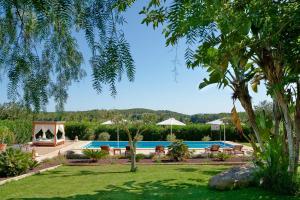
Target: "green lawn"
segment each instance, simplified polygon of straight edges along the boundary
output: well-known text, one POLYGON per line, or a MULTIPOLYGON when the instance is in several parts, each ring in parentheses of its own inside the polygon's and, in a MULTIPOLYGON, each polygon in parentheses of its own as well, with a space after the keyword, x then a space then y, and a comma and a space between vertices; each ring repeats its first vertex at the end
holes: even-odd
POLYGON ((70 167, 66 166, 60 167, 55 170, 29 177, 19 181, 12 182, 0 187, 0 200, 11 199, 43 200, 82 199, 80 200, 110 199, 120 199, 124 200, 129 199, 173 199, 228 200, 245 200, 249 199, 253 200, 272 199, 298 199, 294 198, 276 196, 262 190, 255 188, 251 188, 232 191, 221 192, 208 189, 207 184, 209 177, 227 168, 222 166, 162 165, 140 166, 138 173, 132 173, 128 172, 130 166, 120 165, 106 165, 104 166, 82 167, 70 167))

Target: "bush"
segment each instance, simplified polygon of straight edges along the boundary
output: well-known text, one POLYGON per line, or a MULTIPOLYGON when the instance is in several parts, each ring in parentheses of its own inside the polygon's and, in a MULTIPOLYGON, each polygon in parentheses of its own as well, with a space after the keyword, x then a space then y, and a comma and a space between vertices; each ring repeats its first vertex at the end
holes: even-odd
POLYGON ((144 154, 136 154, 136 162, 138 162, 146 157, 144 154))
POLYGON ((265 143, 265 152, 261 154, 262 161, 258 165, 259 169, 258 176, 257 180, 262 187, 266 189, 280 194, 287 195, 293 195, 298 192, 299 188, 299 181, 288 172, 289 162, 288 158, 283 147, 284 143, 281 139, 275 137, 265 143))
POLYGON ((230 155, 227 154, 222 152, 217 153, 219 154, 213 155, 213 159, 214 158, 219 161, 224 161, 230 158, 230 155))
POLYGON ((0 154, 0 175, 3 177, 16 176, 25 173, 28 169, 33 168, 37 166, 36 162, 32 160, 32 157, 30 153, 25 153, 18 149, 17 149, 10 148, 0 154))
POLYGON ((205 135, 202 139, 202 141, 210 141, 211 139, 211 137, 207 135, 206 137, 205 135))
POLYGON ((23 144, 27 142, 31 141, 32 133, 32 121, 20 120, 16 120, 12 121, 8 120, 2 120, 4 121, 0 121, 0 126, 5 126, 10 129, 10 131, 14 133, 14 137, 15 143, 19 144, 23 144))
POLYGON ((83 154, 94 162, 98 161, 98 160, 107 156, 108 156, 109 153, 106 151, 97 150, 89 149, 84 149, 83 152, 83 154))
POLYGON ((191 155, 191 153, 190 153, 187 145, 183 143, 184 142, 180 140, 176 140, 169 146, 168 147, 168 155, 170 158, 171 159, 177 161, 182 161, 190 157, 191 155))
POLYGON ((109 141, 110 139, 110 134, 106 132, 103 132, 98 135, 98 140, 105 141, 109 141))
POLYGON ((75 153, 74 151, 67 151, 65 156, 66 156, 67 159, 89 159, 86 155, 82 154, 75 153))
POLYGON ((78 137, 78 139, 83 140, 89 139, 93 137, 94 137, 94 130, 92 125, 88 123, 68 122, 70 123, 66 123, 65 127, 65 131, 66 137, 67 137, 72 140, 74 140, 77 135, 78 137))
POLYGON ((168 134, 166 138, 167 141, 171 141, 171 142, 176 140, 176 135, 172 134, 168 134))
POLYGON ((4 126, 0 126, 0 143, 3 144, 12 144, 14 141, 14 134, 8 127, 4 126))

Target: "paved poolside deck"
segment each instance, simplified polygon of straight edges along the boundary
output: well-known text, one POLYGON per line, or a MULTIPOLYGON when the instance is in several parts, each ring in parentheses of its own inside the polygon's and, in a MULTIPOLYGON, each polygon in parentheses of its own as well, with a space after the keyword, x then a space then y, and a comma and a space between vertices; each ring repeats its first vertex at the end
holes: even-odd
MULTIPOLYGON (((76 142, 72 141, 66 141, 65 144, 54 147, 34 147, 39 155, 36 159, 39 161, 45 160, 46 159, 50 159, 58 155, 59 151, 62 154, 66 152, 67 151, 72 150, 77 152, 80 153, 82 149, 82 147, 86 145, 92 141, 80 141, 76 142)), ((154 153, 154 148, 137 148, 137 153, 147 154, 154 153)), ((243 149, 245 151, 246 155, 250 155, 253 151, 252 147, 246 146, 244 144, 243 149)), ((190 149, 193 150, 195 154, 197 154, 204 153, 204 149, 192 149, 194 148, 190 149)), ((232 145, 239 145, 241 144, 229 141, 225 142, 232 145)), ((125 148, 120 148, 123 155, 124 152, 125 154, 125 148)))
POLYGON ((46 159, 50 159, 58 155, 59 151, 62 154, 66 152, 67 151, 75 149, 79 149, 83 146, 89 143, 91 141, 80 141, 76 142, 72 141, 66 141, 65 144, 54 147, 41 147, 37 146, 33 147, 36 151, 38 153, 38 157, 36 159, 37 161, 41 161, 46 159))

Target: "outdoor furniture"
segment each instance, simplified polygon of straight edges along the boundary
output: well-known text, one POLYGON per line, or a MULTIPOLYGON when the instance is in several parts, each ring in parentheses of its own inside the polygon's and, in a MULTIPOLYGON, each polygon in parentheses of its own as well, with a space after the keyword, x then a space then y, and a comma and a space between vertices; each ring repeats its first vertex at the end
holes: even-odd
POLYGON ((155 154, 165 154, 165 151, 164 146, 158 145, 160 146, 156 146, 155 149, 155 154))
POLYGON ((242 150, 243 146, 244 145, 234 145, 233 148, 233 152, 235 155, 240 154, 244 155, 246 153, 242 150))
POLYGON ((126 146, 125 155, 125 156, 129 156, 131 154, 130 150, 130 146, 126 146))
POLYGON ((113 151, 113 155, 121 155, 121 149, 119 148, 114 148, 113 151))
POLYGON ((222 152, 218 149, 220 149, 220 145, 217 145, 215 144, 213 145, 209 148, 205 148, 205 153, 211 154, 216 153, 222 152))
POLYGON ((32 144, 36 146, 56 146, 62 144, 64 144, 65 140, 64 122, 62 121, 35 121, 34 120, 33 125, 32 144), (46 133, 49 132, 53 135, 53 139, 50 139, 46 137, 46 133), (38 133, 40 133, 41 132, 42 134, 43 135, 37 138, 38 133), (59 131, 61 133, 61 137, 59 139, 58 136, 59 131))
POLYGON ((108 151, 106 152, 110 153, 110 147, 106 145, 102 145, 104 146, 100 146, 102 152, 103 151, 108 151))

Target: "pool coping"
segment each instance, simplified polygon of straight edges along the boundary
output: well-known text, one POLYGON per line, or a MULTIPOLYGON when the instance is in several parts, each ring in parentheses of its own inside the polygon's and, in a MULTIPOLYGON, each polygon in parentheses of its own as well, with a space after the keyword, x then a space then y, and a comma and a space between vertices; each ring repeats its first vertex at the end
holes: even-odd
MULTIPOLYGON (((236 145, 241 145, 241 144, 230 141, 185 141, 188 142, 208 142, 206 143, 211 142, 221 142, 226 143, 233 146, 236 145)), ((100 149, 100 147, 96 148, 85 148, 83 147, 87 145, 91 142, 93 142, 92 140, 87 142, 90 142, 88 143, 83 146, 82 146, 76 150, 91 149, 95 150, 100 149)), ((152 148, 136 148, 136 150, 152 150, 156 148, 154 147, 152 148)), ((110 147, 113 149, 119 149, 123 150, 127 148, 117 147, 110 147)), ((206 148, 190 148, 188 149, 195 150, 202 150, 206 148)), ((253 148, 249 147, 250 149, 244 147, 248 147, 244 145, 243 144, 243 148, 249 150, 253 148)), ((154 141, 139 141, 142 142, 156 142, 154 141)), ((116 141, 105 141, 108 142, 118 142, 116 141)), ((100 142, 106 142, 104 141, 97 141, 100 142)), ((119 141, 122 142, 127 142, 125 141, 119 141)), ((169 142, 167 141, 161 141, 164 142, 169 142)), ((220 149, 223 149, 221 146, 220 149)), ((229 147, 224 147, 227 148, 231 148, 229 147)))

